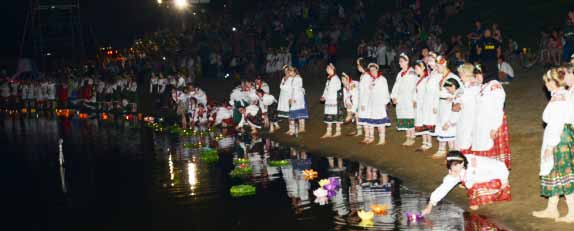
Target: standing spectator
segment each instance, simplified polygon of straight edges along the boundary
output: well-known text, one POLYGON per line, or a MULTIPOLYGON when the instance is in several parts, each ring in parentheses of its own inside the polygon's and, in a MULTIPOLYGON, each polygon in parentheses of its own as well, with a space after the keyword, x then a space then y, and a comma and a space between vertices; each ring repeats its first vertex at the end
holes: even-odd
POLYGON ((563 30, 563 34, 565 41, 563 48, 562 59, 562 61, 567 62, 569 62, 571 56, 574 52, 574 10, 570 10, 568 13, 568 16, 566 24, 563 30))
MULTIPOLYGON (((470 46, 473 48, 477 46, 481 40, 483 33, 482 25, 480 20, 476 19, 478 20, 475 20, 475 29, 470 33, 467 36, 470 42, 470 46)), ((469 61, 471 62, 475 62, 478 58, 477 50, 472 48, 469 57, 469 61)))
POLYGON ((476 49, 477 54, 480 56, 480 61, 484 66, 487 72, 483 73, 486 80, 487 79, 497 79, 497 60, 501 55, 501 49, 500 44, 498 41, 491 37, 491 32, 489 28, 484 31, 484 37, 478 45, 476 49))
POLYGON ((385 41, 381 41, 377 47, 376 49, 377 59, 377 64, 384 67, 385 66, 387 66, 387 56, 386 58, 387 52, 387 48, 384 42, 385 41))

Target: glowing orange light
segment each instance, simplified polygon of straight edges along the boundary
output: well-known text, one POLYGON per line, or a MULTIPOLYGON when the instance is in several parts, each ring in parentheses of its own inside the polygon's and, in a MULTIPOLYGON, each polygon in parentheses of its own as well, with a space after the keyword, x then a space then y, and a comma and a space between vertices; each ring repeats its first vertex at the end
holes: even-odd
POLYGON ((102 113, 101 118, 103 120, 108 120, 109 119, 109 115, 106 113, 102 113))
POLYGON ((302 172, 305 180, 308 181, 312 180, 318 177, 318 172, 317 172, 312 169, 306 169, 308 170, 303 170, 302 172))
POLYGON ((374 214, 378 216, 383 216, 388 214, 389 206, 385 204, 385 205, 378 204, 374 204, 370 206, 370 207, 374 214))

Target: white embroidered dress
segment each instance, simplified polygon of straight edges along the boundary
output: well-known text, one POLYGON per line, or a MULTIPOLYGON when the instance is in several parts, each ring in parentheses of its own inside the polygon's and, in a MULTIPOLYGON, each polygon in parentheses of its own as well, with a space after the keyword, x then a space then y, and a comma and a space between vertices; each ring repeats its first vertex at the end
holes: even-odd
POLYGON ((397 119, 414 119, 415 115, 415 109, 413 103, 415 98, 416 86, 417 80, 418 78, 413 69, 409 67, 406 71, 400 71, 397 75, 391 94, 391 98, 397 99, 396 112, 397 119))

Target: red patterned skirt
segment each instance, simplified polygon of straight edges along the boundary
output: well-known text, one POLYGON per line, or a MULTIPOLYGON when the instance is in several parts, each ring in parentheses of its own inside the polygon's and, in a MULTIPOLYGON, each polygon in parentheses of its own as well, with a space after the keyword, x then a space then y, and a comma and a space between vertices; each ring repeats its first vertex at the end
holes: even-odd
POLYGON ((511 201, 510 189, 510 185, 505 186, 507 187, 502 188, 502 184, 499 179, 495 179, 488 182, 475 184, 467 191, 467 195, 469 200, 469 206, 480 206, 492 203, 498 201, 511 201))
POLYGON ((435 126, 433 125, 424 125, 422 126, 415 126, 415 131, 416 135, 420 135, 433 134, 435 129, 435 126))
POLYGON ((464 150, 460 150, 461 153, 465 155, 469 154, 473 154, 477 156, 480 156, 492 158, 501 161, 505 164, 508 169, 511 169, 511 157, 510 142, 508 130, 507 116, 504 114, 502 126, 497 130, 496 135, 493 141, 494 142, 493 146, 490 150, 486 151, 472 151, 472 147, 469 149, 464 150))

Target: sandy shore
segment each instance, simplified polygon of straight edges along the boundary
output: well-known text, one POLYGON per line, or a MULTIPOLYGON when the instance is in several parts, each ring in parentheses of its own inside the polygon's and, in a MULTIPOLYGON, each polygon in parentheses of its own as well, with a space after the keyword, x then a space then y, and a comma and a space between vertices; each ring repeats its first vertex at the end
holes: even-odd
MULTIPOLYGON (((481 208, 476 213, 484 215, 505 227, 514 230, 566 230, 571 229, 573 225, 556 223, 552 220, 535 218, 530 215, 532 210, 543 209, 546 205, 546 199, 539 196, 539 179, 537 174, 539 167, 539 151, 542 140, 543 126, 541 115, 547 101, 546 93, 541 82, 542 69, 526 71, 516 70, 517 79, 510 85, 505 87, 507 95, 506 108, 510 129, 513 168, 510 177, 513 198, 511 202, 499 203, 481 208)), ((383 169, 390 174, 401 178, 407 187, 424 192, 430 192, 440 184, 446 170, 443 162, 429 158, 435 150, 424 153, 415 152, 415 147, 421 146, 418 139, 416 146, 405 148, 400 145, 404 140, 404 134, 397 132, 394 126, 387 128, 387 144, 383 146, 367 145, 359 145, 360 138, 350 137, 342 137, 338 139, 322 139, 318 138, 324 133, 324 125, 321 121, 323 106, 318 102, 324 82, 324 75, 321 70, 304 71, 304 83, 307 90, 308 100, 311 117, 307 124, 307 132, 296 138, 283 135, 286 125, 282 123, 282 131, 271 136, 277 140, 286 144, 300 146, 313 153, 321 153, 332 156, 361 161, 383 169)), ((209 94, 218 92, 217 98, 228 95, 231 86, 221 87, 221 82, 211 81, 200 81, 209 94)), ((453 201, 464 208, 468 207, 465 191, 457 187, 450 193, 446 199, 453 201)), ((269 81, 272 86, 272 93, 278 96, 277 78, 269 81)), ((565 203, 561 200, 560 207, 561 214, 565 214, 567 210, 565 203)), ((343 129, 344 134, 349 132, 353 129, 353 125, 346 125, 343 129)), ((391 88, 394 76, 387 76, 391 88)), ((354 74, 351 70, 344 70, 354 74)), ((394 116, 394 110, 390 113, 394 116)))

